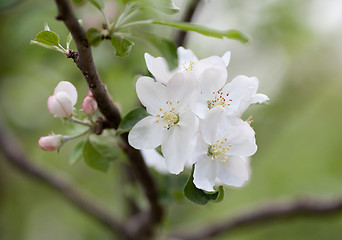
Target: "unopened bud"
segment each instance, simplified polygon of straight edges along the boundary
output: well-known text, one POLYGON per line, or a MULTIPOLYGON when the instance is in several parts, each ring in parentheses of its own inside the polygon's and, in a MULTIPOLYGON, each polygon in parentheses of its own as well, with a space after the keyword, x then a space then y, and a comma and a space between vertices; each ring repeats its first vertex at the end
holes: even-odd
POLYGON ((62 81, 57 85, 57 86, 54 91, 54 95, 50 96, 47 103, 49 111, 57 117, 64 118, 68 118, 73 113, 74 109, 74 105, 76 104, 77 98, 77 91, 75 87, 70 82, 62 81))
POLYGON ((83 111, 85 115, 89 116, 93 115, 97 108, 97 103, 95 99, 91 93, 90 90, 89 92, 84 99, 82 105, 82 111, 83 111))
POLYGON ((63 136, 61 135, 54 135, 50 136, 45 136, 40 138, 38 142, 39 147, 43 150, 46 151, 54 151, 59 149, 63 144, 63 136))

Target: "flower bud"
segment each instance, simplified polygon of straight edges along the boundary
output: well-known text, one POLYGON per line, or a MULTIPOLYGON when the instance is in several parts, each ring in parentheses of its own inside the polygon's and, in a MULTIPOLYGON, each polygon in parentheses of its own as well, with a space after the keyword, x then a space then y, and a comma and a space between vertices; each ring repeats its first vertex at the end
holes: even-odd
POLYGON ((74 105, 76 104, 77 100, 77 91, 75 87, 69 82, 63 81, 61 81, 57 86, 54 91, 54 95, 50 96, 47 103, 49 111, 57 117, 64 118, 68 118, 73 113, 74 109, 74 105))
POLYGON ((40 138, 38 142, 39 147, 43 150, 46 151, 54 151, 59 149, 63 144, 63 136, 61 135, 54 135, 50 136, 45 136, 40 138))
POLYGON ((91 92, 89 92, 84 99, 82 105, 82 109, 85 115, 89 116, 93 115, 95 111, 97 108, 97 103, 95 99, 92 95, 91 92))

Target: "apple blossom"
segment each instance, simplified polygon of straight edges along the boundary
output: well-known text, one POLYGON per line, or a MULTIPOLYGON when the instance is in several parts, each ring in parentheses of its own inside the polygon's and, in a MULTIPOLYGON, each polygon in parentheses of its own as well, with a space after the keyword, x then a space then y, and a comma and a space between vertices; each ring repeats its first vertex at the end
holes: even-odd
POLYGON ((207 191, 214 191, 214 187, 215 183, 221 183, 232 186, 241 187, 249 178, 249 167, 246 157, 253 155, 257 149, 255 142, 254 132, 248 123, 231 114, 227 114, 223 107, 219 106, 211 110, 207 115, 200 123, 200 132, 194 152, 192 156, 192 160, 195 164, 194 175, 194 183, 197 188, 207 191))
MULTIPOLYGON (((200 118, 204 118, 208 111, 216 106, 220 106, 224 107, 226 111, 234 114, 240 118, 243 113, 251 104, 258 103, 262 103, 270 99, 265 95, 256 93, 258 88, 259 82, 256 77, 250 77, 239 75, 230 82, 224 85, 222 89, 220 87, 214 88, 210 88, 209 83, 204 84, 198 97, 194 111, 200 118), (209 86, 204 86, 207 84, 209 86)), ((212 80, 217 82, 216 78, 212 80)), ((217 83, 216 86, 220 86, 217 83)))
POLYGON ((97 108, 97 103, 91 92, 89 90, 89 92, 85 97, 82 104, 82 109, 83 113, 87 116, 89 116, 93 115, 97 108))
POLYGON ((143 105, 146 107, 147 112, 152 115, 139 121, 132 129, 129 134, 128 138, 130 145, 138 149, 152 149, 161 145, 161 150, 166 160, 168 171, 176 175, 183 170, 186 162, 189 158, 195 145, 193 140, 198 128, 198 120, 196 116, 190 109, 189 105, 194 89, 193 77, 191 73, 186 72, 176 73, 165 85, 159 82, 155 82, 152 78, 146 77, 142 77, 137 80, 136 87, 138 97, 143 105))
POLYGON ((43 150, 46 151, 54 151, 59 149, 63 144, 63 136, 61 135, 54 135, 50 136, 45 136, 40 138, 38 142, 39 147, 43 150))
POLYGON ((55 117, 66 118, 70 117, 74 110, 74 105, 76 104, 77 100, 77 91, 73 84, 69 82, 65 81, 61 81, 57 86, 54 91, 54 94, 48 98, 48 103, 47 101, 48 108, 51 113, 55 115, 55 117))

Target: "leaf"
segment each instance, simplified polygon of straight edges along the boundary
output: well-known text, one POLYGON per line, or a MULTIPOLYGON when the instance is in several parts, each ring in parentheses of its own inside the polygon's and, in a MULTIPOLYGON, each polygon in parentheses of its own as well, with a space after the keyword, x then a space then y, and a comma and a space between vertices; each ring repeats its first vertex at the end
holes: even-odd
POLYGON ((107 172, 109 167, 109 162, 107 158, 103 157, 101 153, 97 150, 96 150, 92 144, 89 139, 85 142, 85 144, 83 148, 83 157, 85 162, 88 166, 92 168, 103 172, 107 172))
POLYGON ((69 164, 72 165, 76 164, 82 157, 83 152, 83 148, 85 144, 85 141, 83 140, 79 142, 78 142, 74 148, 71 154, 70 161, 69 159, 69 164))
POLYGON ((164 13, 170 14, 174 14, 179 12, 180 9, 173 4, 172 0, 159 0, 157 1, 153 0, 149 0, 147 1, 146 1, 150 6, 164 13))
POLYGON ((90 0, 88 1, 92 4, 101 11, 102 11, 102 10, 104 7, 104 1, 102 0, 90 0))
POLYGON ((50 46, 54 46, 58 47, 59 43, 59 36, 55 33, 51 31, 44 30, 44 31, 39 32, 35 39, 33 43, 37 42, 42 44, 50 46))
POLYGON ((113 35, 111 38, 111 42, 113 47, 115 48, 115 52, 116 56, 123 57, 129 55, 130 52, 134 44, 134 43, 124 38, 119 36, 113 35))
POLYGON ((163 57, 167 60, 169 67, 170 70, 172 70, 176 68, 178 63, 177 60, 177 46, 174 42, 167 39, 163 39, 153 35, 149 36, 147 38, 159 51, 163 57))
POLYGON ((90 30, 89 28, 86 34, 87 39, 90 45, 95 46, 99 45, 102 40, 103 40, 102 36, 102 32, 98 29, 94 28, 90 28, 90 30))
POLYGON ((195 24, 182 22, 174 22, 162 21, 154 20, 153 23, 156 24, 173 27, 183 30, 188 31, 193 31, 199 33, 203 35, 222 39, 225 37, 231 39, 237 40, 243 43, 247 43, 249 40, 247 36, 241 32, 237 30, 228 30, 224 31, 212 29, 207 27, 195 24))
POLYGON ((145 111, 145 109, 139 107, 134 109, 125 115, 120 123, 116 132, 116 136, 120 135, 123 133, 128 132, 132 129, 134 125, 142 119, 150 115, 145 111))
POLYGON ((118 158, 119 154, 119 152, 117 148, 116 149, 116 144, 114 140, 114 138, 101 135, 100 136, 96 135, 90 135, 89 139, 93 147, 105 158, 109 161, 112 161, 118 158))
POLYGON ((220 190, 214 193, 207 193, 203 190, 199 189, 194 185, 193 180, 194 166, 194 164, 189 178, 184 188, 184 194, 186 198, 195 203, 201 205, 205 205, 210 201, 217 201, 219 197, 220 194, 220 196, 222 195, 223 197, 223 187, 221 188, 220 186, 220 190))

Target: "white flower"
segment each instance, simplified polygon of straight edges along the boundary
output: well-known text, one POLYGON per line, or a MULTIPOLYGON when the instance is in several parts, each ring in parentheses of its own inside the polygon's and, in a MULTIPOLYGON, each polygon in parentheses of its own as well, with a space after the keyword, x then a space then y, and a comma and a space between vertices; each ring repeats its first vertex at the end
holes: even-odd
MULTIPOLYGON (((258 103, 262 103, 270 99, 265 95, 256 93, 258 88, 259 82, 256 77, 248 77, 241 75, 235 77, 231 82, 223 86, 222 90, 219 83, 216 84, 217 88, 210 88, 210 83, 208 82, 204 84, 202 88, 197 101, 196 106, 194 110, 200 118, 204 118, 209 111, 211 109, 217 106, 221 106, 225 108, 226 111, 234 114, 239 117, 243 114, 243 113, 251 104, 258 103), (205 90, 210 89, 211 91, 205 90)), ((219 80, 213 79, 214 82, 218 82, 219 80)))
POLYGON ((194 183, 196 187, 207 191, 214 191, 214 187, 215 183, 221 183, 232 186, 241 187, 249 178, 249 169, 246 157, 254 154, 257 149, 255 142, 254 132, 247 122, 245 122, 231 114, 227 114, 223 107, 216 107, 209 112, 205 119, 201 120, 200 125, 200 135, 192 158, 195 163, 194 178, 194 183))
POLYGON ((74 105, 76 104, 77 100, 77 91, 73 84, 69 82, 65 81, 61 81, 57 86, 54 91, 54 94, 48 98, 48 103, 47 101, 48 108, 51 113, 55 115, 55 117, 66 118, 70 117, 74 110, 74 105))
POLYGON ((168 173, 168 169, 167 167, 165 158, 159 153, 154 149, 142 149, 141 152, 145 161, 145 162, 148 166, 152 167, 159 172, 164 174, 168 173))
POLYGON ((151 115, 138 122, 132 129, 129 134, 128 138, 130 145, 138 149, 152 149, 161 145, 161 149, 163 154, 166 159, 167 166, 170 173, 177 174, 183 170, 186 162, 190 157, 193 150, 194 142, 194 137, 198 128, 198 120, 195 114, 190 110, 189 105, 190 100, 194 91, 193 77, 191 73, 177 73, 170 79, 166 85, 159 82, 155 82, 152 78, 146 77, 139 78, 136 84, 137 94, 141 102, 146 108, 147 112, 151 115))
MULTIPOLYGON (((226 52, 223 57, 213 56, 204 59, 198 60, 191 50, 185 49, 182 47, 177 48, 178 60, 178 67, 174 70, 170 72, 167 62, 164 58, 160 57, 155 58, 145 52, 145 58, 146 64, 148 69, 158 82, 166 84, 173 75, 178 72, 184 71, 193 72, 196 79, 198 79, 200 86, 204 82, 213 82, 210 80, 215 79, 221 84, 220 86, 222 87, 226 81, 227 77, 227 73, 226 68, 229 63, 230 59, 230 52, 226 52)), ((217 86, 213 86, 210 88, 214 88, 217 86)))

